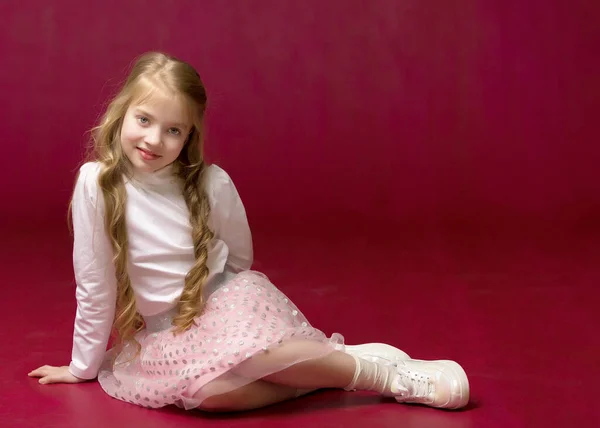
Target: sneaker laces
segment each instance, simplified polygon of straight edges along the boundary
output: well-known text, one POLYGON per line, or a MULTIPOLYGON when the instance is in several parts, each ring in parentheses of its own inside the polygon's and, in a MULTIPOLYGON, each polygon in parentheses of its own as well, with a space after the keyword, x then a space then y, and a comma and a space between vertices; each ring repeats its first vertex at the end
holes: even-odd
POLYGON ((434 391, 434 384, 432 381, 431 376, 411 370, 404 366, 398 365, 398 375, 394 381, 393 388, 399 392, 399 398, 408 399, 406 398, 417 399, 429 399, 434 391))

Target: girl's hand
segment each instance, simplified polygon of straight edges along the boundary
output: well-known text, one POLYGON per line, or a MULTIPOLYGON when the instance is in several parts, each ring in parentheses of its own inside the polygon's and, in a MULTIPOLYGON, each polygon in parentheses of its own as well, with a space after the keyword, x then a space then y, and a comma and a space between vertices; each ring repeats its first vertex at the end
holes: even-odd
POLYGON ((39 383, 41 384, 64 383, 76 383, 85 382, 86 379, 77 378, 69 372, 67 366, 57 367, 49 366, 45 365, 33 371, 28 374, 29 377, 36 377, 40 378, 39 383))

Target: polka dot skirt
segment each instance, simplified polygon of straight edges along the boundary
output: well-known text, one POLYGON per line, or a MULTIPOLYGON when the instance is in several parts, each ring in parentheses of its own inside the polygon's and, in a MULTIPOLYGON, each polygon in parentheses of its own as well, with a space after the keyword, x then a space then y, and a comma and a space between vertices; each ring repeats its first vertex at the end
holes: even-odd
POLYGON ((171 324, 172 314, 168 314, 147 324, 147 328, 136 336, 143 349, 136 355, 135 345, 125 346, 118 355, 115 349, 108 352, 98 377, 101 386, 111 397, 146 407, 157 408, 172 404, 189 409, 199 406, 203 400, 212 395, 225 393, 299 362, 320 357, 343 345, 343 337, 336 333, 329 338, 322 332, 312 327, 297 307, 262 274, 254 271, 246 271, 237 275, 217 290, 209 297, 202 315, 196 319, 196 325, 182 334, 173 335, 171 324), (242 377, 236 369, 243 363, 262 353, 268 352, 289 342, 299 340, 311 341, 310 351, 291 354, 287 353, 271 367, 267 364, 261 364, 249 370, 245 364, 242 377))

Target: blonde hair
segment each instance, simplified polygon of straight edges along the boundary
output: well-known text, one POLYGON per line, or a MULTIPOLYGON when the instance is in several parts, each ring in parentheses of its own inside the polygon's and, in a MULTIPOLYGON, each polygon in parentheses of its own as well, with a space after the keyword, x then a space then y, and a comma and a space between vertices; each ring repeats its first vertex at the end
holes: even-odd
POLYGON ((202 290, 209 272, 207 267, 208 245, 214 235, 207 226, 210 208, 204 191, 203 181, 207 166, 203 158, 203 118, 206 106, 206 92, 196 69, 186 63, 163 53, 149 52, 138 58, 119 93, 112 99, 98 125, 92 129, 93 150, 92 157, 101 163, 103 167, 98 178, 98 183, 103 195, 105 210, 105 229, 113 248, 113 260, 116 271, 117 287, 116 311, 113 326, 119 344, 134 340, 139 349, 139 345, 133 336, 144 327, 143 317, 137 312, 135 298, 127 270, 128 242, 125 213, 127 197, 123 177, 129 173, 130 162, 122 152, 120 140, 120 131, 126 111, 132 103, 142 101, 150 97, 154 91, 161 90, 180 96, 185 100, 193 119, 193 125, 184 147, 175 163, 174 170, 182 182, 183 194, 189 212, 196 262, 185 277, 185 285, 177 305, 177 315, 173 318, 174 332, 179 334, 190 328, 201 311, 204 304, 202 290))

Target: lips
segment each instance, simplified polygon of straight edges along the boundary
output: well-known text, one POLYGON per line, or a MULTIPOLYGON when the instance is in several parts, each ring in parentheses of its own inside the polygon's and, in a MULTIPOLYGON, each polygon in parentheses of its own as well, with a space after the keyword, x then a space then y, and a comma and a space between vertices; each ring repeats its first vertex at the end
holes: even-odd
POLYGON ((144 160, 155 160, 161 157, 161 156, 156 154, 149 150, 138 147, 135 148, 139 151, 139 152, 141 156, 144 160))

